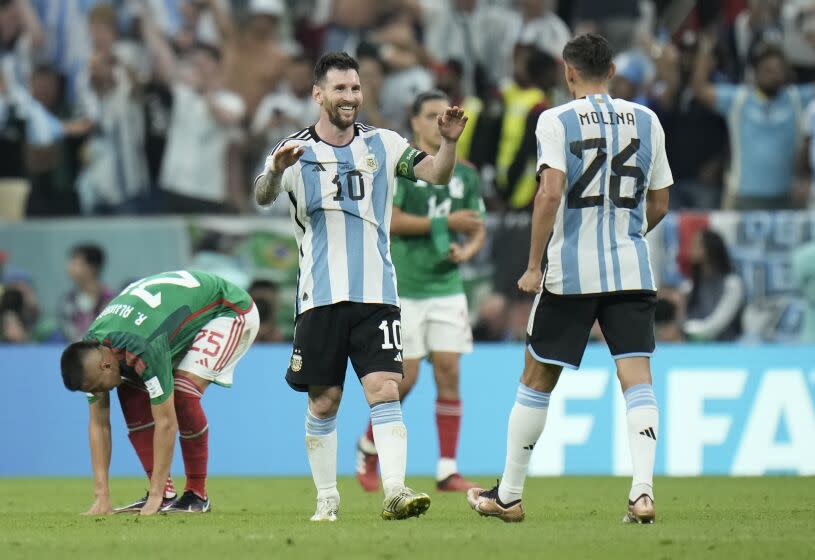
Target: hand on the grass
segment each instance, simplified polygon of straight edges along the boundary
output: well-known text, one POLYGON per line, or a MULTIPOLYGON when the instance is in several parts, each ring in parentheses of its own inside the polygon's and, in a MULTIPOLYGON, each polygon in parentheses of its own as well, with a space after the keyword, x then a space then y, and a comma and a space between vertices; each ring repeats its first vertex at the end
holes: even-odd
POLYGON ((84 512, 82 515, 94 516, 103 515, 107 515, 112 513, 112 506, 111 501, 109 496, 96 497, 97 498, 88 511, 84 512))
POLYGON ((140 511, 140 515, 153 515, 157 513, 160 509, 162 505, 163 499, 162 495, 154 496, 149 496, 147 501, 140 511))
POLYGON ((536 270, 530 270, 528 269, 518 281, 518 286, 521 291, 526 293, 535 294, 541 292, 542 273, 540 269, 536 270))

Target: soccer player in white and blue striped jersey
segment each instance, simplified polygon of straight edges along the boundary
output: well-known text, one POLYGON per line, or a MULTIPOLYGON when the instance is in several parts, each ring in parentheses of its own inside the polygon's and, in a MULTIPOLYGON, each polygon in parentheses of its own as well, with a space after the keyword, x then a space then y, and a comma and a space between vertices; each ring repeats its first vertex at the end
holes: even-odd
POLYGON ((389 234, 395 176, 437 184, 449 183, 455 163, 455 147, 467 121, 459 107, 449 107, 437 120, 443 143, 434 157, 411 147, 406 140, 393 131, 369 127, 355 122, 362 100, 357 61, 345 53, 327 53, 316 64, 312 97, 321 106, 318 123, 281 141, 267 159, 264 172, 256 180, 256 202, 268 205, 281 191, 287 191, 291 206, 291 215, 300 251, 300 269, 298 278, 294 348, 286 378, 292 389, 309 392, 306 425, 307 452, 317 491, 317 510, 311 520, 336 520, 339 502, 336 480, 336 418, 349 357, 371 407, 371 420, 385 494, 382 518, 402 519, 423 514, 431 504, 429 496, 405 487, 407 434, 402 418, 398 388, 402 375, 401 333, 395 271, 390 257, 389 234))
POLYGON ((564 367, 578 369, 594 322, 598 321, 615 362, 627 409, 627 426, 634 473, 625 522, 651 523, 655 520, 653 474, 659 415, 651 381, 650 357, 655 347, 654 335, 655 287, 645 235, 665 216, 668 206, 668 189, 673 182, 665 151, 664 132, 655 114, 644 106, 608 96, 608 82, 614 72, 611 49, 603 37, 591 33, 574 38, 563 50, 566 80, 576 100, 542 113, 537 126, 539 189, 535 201, 528 268, 517 284, 523 292, 538 294, 529 320, 525 366, 509 421, 505 469, 500 484, 490 490, 473 489, 468 492, 468 502, 480 514, 518 522, 525 518, 521 497, 531 453, 544 428, 550 396, 564 367))

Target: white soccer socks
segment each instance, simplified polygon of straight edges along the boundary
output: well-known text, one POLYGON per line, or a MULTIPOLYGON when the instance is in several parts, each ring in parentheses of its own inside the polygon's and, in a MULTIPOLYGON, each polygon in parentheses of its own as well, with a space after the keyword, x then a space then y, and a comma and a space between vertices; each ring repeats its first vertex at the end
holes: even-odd
POLYGON ((648 384, 637 384, 624 391, 627 411, 627 427, 633 471, 632 486, 629 496, 629 500, 634 501, 642 494, 646 494, 653 499, 653 474, 659 422, 659 413, 652 385, 648 384))
POLYGON ((337 447, 336 416, 323 419, 315 416, 307 409, 305 426, 306 430, 306 444, 308 457, 314 482, 318 492, 317 499, 335 499, 339 504, 339 494, 337 488, 337 447))
POLYGON ((379 458, 380 470, 385 496, 389 497, 398 492, 405 486, 405 480, 407 449, 407 433, 402 416, 401 405, 399 401, 389 401, 375 404, 371 406, 371 421, 375 444, 379 458))
POLYGON ((520 383, 516 396, 516 400, 509 417, 507 441, 507 450, 505 467, 498 491, 500 501, 504 504, 508 504, 521 498, 530 459, 533 450, 544 428, 551 394, 536 391, 520 383))

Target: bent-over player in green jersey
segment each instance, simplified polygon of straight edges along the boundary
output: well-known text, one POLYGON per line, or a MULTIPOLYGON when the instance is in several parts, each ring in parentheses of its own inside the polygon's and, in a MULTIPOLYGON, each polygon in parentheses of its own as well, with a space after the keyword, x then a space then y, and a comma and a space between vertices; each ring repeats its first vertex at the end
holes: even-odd
POLYGON ((110 407, 109 391, 116 388, 129 433, 129 438, 150 480, 150 489, 146 497, 115 511, 153 514, 159 512, 205 512, 211 509, 205 486, 208 455, 208 423, 199 399, 210 383, 231 387, 235 366, 255 339, 259 324, 256 307, 247 292, 219 277, 205 272, 180 270, 158 274, 132 283, 110 302, 91 325, 83 340, 69 345, 61 356, 62 377, 67 390, 87 392, 90 405, 89 433, 96 499, 88 514, 112 514, 108 477, 111 452, 110 407), (169 477, 175 438, 178 430, 187 480, 184 494, 177 500, 169 477))
MULTIPOLYGON (((399 387, 400 399, 404 399, 417 380, 421 358, 428 357, 432 364, 437 390, 436 417, 440 454, 436 473, 437 491, 464 491, 473 486, 459 475, 456 456, 462 410, 459 391, 459 364, 461 354, 472 351, 472 337, 465 294, 459 266, 470 259, 482 248, 485 238, 483 219, 484 208, 477 171, 467 163, 457 162, 450 183, 438 185, 397 177, 391 225, 391 253, 396 272, 401 311, 404 378, 399 387)), ((418 95, 413 104, 411 123, 416 147, 430 154, 438 152, 441 140, 436 121, 450 102, 442 91, 432 90, 418 95)), ((367 433, 358 441, 357 478, 366 491, 378 490, 377 456, 370 424, 367 433)))

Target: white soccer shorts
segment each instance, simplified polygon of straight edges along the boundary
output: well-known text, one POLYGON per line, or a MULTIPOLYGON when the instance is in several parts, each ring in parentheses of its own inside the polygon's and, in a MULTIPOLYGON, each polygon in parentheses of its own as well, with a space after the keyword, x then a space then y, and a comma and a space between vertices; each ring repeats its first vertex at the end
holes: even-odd
POLYGON ((400 298, 403 353, 404 359, 420 359, 433 352, 468 353, 472 351, 472 332, 469 322, 467 300, 464 294, 419 299, 400 298))
POLYGON ((190 348, 176 368, 193 374, 212 383, 227 387, 232 385, 235 366, 246 353, 258 334, 259 326, 259 318, 256 306, 253 304, 250 310, 244 314, 233 317, 217 317, 208 322, 196 335, 190 348))

